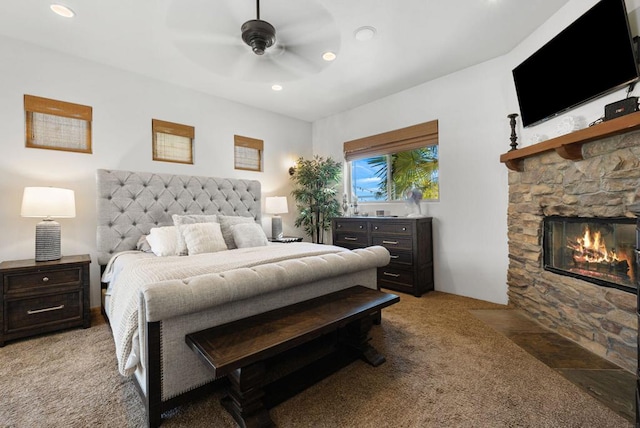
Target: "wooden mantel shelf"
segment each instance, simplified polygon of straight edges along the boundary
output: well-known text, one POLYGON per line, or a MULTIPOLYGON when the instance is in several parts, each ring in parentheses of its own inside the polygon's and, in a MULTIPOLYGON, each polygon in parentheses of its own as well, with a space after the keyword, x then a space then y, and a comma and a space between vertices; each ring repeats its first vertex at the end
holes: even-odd
POLYGON ((640 112, 636 112, 631 114, 614 119, 580 130, 554 138, 529 146, 507 152, 500 156, 500 162, 504 163, 510 169, 514 171, 523 171, 524 159, 548 151, 555 150, 562 158, 575 161, 583 159, 582 152, 582 144, 599 139, 632 131, 640 128, 640 112))

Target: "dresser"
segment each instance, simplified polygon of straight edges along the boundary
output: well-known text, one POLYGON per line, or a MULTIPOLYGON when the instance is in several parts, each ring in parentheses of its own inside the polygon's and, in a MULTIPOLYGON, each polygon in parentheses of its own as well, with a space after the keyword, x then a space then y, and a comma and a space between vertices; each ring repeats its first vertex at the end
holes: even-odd
POLYGON ((31 259, 0 262, 0 326, 0 346, 4 346, 5 341, 73 327, 90 327, 89 276, 89 265, 91 261, 89 255, 64 256, 60 260, 40 262, 31 259))
POLYGON ((333 244, 351 249, 360 248, 375 245, 383 246, 389 250, 391 257, 389 265, 378 269, 378 287, 410 293, 418 297, 424 293, 434 289, 433 268, 432 217, 337 217, 332 220, 332 230, 333 244))

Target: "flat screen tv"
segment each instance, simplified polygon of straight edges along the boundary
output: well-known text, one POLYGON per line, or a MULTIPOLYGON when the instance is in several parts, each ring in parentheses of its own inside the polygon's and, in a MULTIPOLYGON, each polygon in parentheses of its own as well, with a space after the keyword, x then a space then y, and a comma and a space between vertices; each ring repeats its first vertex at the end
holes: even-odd
POLYGON ((569 26, 514 69, 513 74, 520 110, 522 125, 526 127, 542 122, 587 102, 624 87, 638 80, 639 76, 634 43, 630 32, 627 13, 624 0, 601 0, 569 26))

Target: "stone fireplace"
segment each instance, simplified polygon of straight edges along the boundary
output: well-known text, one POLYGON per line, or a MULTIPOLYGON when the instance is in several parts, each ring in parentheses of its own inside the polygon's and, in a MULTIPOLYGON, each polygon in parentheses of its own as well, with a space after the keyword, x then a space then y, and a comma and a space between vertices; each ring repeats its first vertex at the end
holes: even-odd
MULTIPOLYGON (((587 143, 554 147, 551 141, 541 143, 543 150, 533 151, 528 147, 510 153, 526 153, 515 162, 511 154, 500 157, 511 169, 509 174, 508 238, 509 242, 508 293, 510 305, 520 308, 539 323, 624 368, 635 373, 637 364, 637 337, 635 256, 626 262, 633 271, 626 280, 621 279, 617 285, 605 284, 577 274, 584 268, 593 268, 590 276, 599 277, 598 271, 608 271, 603 264, 596 267, 577 257, 574 265, 564 266, 564 270, 573 271, 568 274, 545 268, 559 261, 546 259, 543 248, 545 233, 549 233, 549 226, 545 227, 545 218, 572 218, 576 221, 589 224, 594 218, 592 229, 608 223, 608 219, 625 219, 620 224, 629 223, 633 234, 612 231, 608 224, 606 230, 619 235, 607 237, 609 245, 628 253, 630 244, 635 248, 635 216, 631 211, 631 205, 640 201, 640 131, 605 133, 606 137, 593 139, 594 129, 578 131, 590 136, 587 143)), ((570 239, 578 246, 578 238, 585 240, 582 224, 578 234, 557 238, 555 252, 570 239)), ((625 270, 624 262, 609 264, 614 269, 625 270)), ((593 239, 596 232, 589 230, 589 239, 593 239)), ((607 122, 598 126, 612 126, 607 122)))

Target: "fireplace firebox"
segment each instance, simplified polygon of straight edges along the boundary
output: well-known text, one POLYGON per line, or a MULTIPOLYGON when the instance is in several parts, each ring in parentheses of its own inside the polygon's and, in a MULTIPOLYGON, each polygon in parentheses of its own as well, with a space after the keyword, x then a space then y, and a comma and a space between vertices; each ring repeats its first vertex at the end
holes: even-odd
POLYGON ((550 216, 544 218, 543 250, 544 270, 577 278, 600 285, 635 293, 637 289, 635 248, 636 244, 636 218, 590 218, 550 216))

